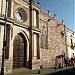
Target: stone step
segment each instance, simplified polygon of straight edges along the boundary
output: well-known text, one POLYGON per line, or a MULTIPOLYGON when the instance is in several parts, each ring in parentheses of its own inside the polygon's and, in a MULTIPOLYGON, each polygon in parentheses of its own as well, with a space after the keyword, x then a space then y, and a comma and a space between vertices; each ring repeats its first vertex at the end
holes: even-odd
POLYGON ((12 74, 5 74, 8 75, 18 75, 31 74, 38 74, 38 70, 32 70, 24 68, 19 68, 21 69, 14 69, 12 72, 12 74))
POLYGON ((22 69, 24 68, 18 69, 14 69, 12 73, 13 74, 5 74, 8 75, 39 75, 39 74, 43 75, 50 74, 56 72, 63 71, 68 69, 75 68, 75 66, 69 67, 68 65, 67 69, 65 66, 64 68, 55 70, 54 68, 48 68, 44 69, 34 70, 24 69, 26 68, 22 69))

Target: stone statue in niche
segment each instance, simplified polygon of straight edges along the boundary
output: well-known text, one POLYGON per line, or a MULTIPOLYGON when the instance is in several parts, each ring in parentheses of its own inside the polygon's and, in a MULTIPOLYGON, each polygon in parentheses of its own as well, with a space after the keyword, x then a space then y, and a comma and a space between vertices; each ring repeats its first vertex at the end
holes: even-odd
POLYGON ((16 15, 16 19, 19 20, 23 19, 22 18, 21 14, 17 11, 16 10, 16 14, 14 15, 16 15))
POLYGON ((21 8, 17 8, 19 9, 16 9, 15 14, 15 18, 17 22, 26 22, 28 18, 27 11, 26 13, 25 9, 21 8))

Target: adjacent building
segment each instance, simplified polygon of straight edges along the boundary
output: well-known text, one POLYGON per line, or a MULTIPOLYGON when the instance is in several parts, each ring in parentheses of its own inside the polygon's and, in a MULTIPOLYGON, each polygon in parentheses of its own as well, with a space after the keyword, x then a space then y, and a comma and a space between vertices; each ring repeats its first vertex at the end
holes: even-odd
POLYGON ((71 31, 70 29, 66 28, 66 36, 67 44, 67 48, 68 58, 74 58, 75 56, 75 32, 71 31))

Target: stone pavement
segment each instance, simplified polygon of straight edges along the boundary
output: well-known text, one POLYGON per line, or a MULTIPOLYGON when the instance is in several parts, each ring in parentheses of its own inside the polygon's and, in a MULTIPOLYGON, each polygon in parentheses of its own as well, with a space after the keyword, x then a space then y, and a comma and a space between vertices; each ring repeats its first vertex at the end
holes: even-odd
POLYGON ((73 67, 66 67, 68 68, 64 67, 65 68, 55 70, 55 68, 49 68, 37 70, 33 70, 25 69, 19 69, 13 70, 13 73, 11 74, 5 74, 8 75, 40 75, 38 74, 44 75, 49 74, 60 71, 68 69, 74 68, 75 66, 71 66, 73 67))

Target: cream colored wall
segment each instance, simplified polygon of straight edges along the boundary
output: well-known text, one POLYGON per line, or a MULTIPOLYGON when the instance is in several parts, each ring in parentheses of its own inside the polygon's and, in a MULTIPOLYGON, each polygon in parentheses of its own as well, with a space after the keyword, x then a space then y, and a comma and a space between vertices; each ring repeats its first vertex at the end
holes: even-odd
POLYGON ((67 42, 67 44, 68 56, 70 59, 73 55, 73 52, 75 55, 75 49, 71 49, 70 45, 71 47, 71 37, 70 37, 72 34, 73 38, 72 36, 73 43, 74 45, 74 36, 75 36, 71 30, 67 29, 66 30, 67 42))
POLYGON ((69 47, 68 48, 68 56, 70 59, 73 55, 73 52, 75 55, 75 51, 73 50, 69 47))

